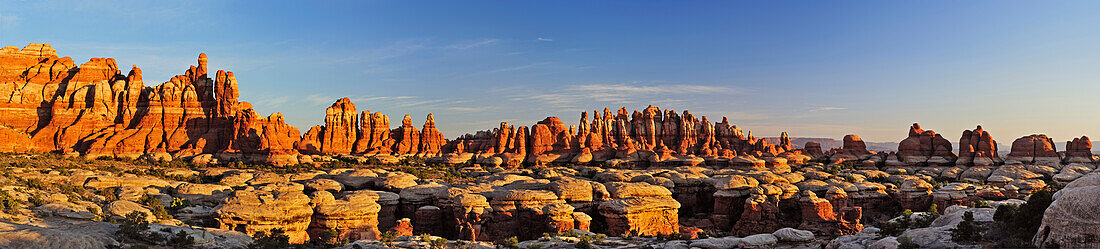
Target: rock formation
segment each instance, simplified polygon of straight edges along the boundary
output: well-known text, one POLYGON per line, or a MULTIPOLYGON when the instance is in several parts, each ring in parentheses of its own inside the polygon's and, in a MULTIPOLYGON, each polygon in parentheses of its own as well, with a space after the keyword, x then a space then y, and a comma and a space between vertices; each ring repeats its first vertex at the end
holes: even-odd
POLYGON ((992 166, 1003 162, 998 154, 996 141, 979 125, 973 130, 965 130, 962 134, 959 141, 959 154, 955 165, 970 166, 992 166))
POLYGON ((643 110, 630 113, 623 107, 614 113, 606 108, 602 111, 582 112, 580 122, 577 126, 568 126, 557 117, 549 117, 529 127, 514 127, 503 122, 499 128, 462 136, 444 146, 442 151, 449 162, 467 158, 463 153, 481 154, 480 158, 496 158, 505 164, 514 165, 508 162, 525 162, 533 164, 545 164, 554 162, 587 163, 620 163, 658 165, 697 164, 708 158, 723 158, 713 163, 727 163, 739 154, 758 156, 766 154, 772 156, 794 150, 789 140, 781 141, 778 146, 744 133, 725 118, 721 122, 713 123, 706 117, 697 117, 689 111, 677 112, 650 106, 643 110))
POLYGON ((920 128, 919 124, 914 123, 910 128, 908 137, 899 143, 897 154, 898 160, 910 166, 936 166, 954 164, 958 157, 952 152, 951 143, 940 135, 931 130, 924 130, 920 128))
POLYGON ((1060 164, 1061 160, 1056 150, 1055 144, 1051 138, 1041 134, 1034 134, 1016 139, 1012 144, 1011 150, 1006 159, 1006 163, 1023 163, 1032 164, 1030 163, 1053 165, 1060 164))
POLYGON ((1037 245, 1049 245, 1053 243, 1068 248, 1093 248, 1100 247, 1100 240, 1096 240, 1100 233, 1100 217, 1096 211, 1100 206, 1096 200, 1100 191, 1100 175, 1089 175, 1078 179, 1070 183, 1064 188, 1055 193, 1054 200, 1047 209, 1043 217, 1041 225, 1032 242, 1037 245))
POLYGON ((1097 160, 1091 152, 1092 144, 1088 136, 1083 136, 1066 142, 1066 149, 1064 163, 1092 163, 1097 160))
POLYGON ((140 68, 134 66, 127 75, 122 75, 114 59, 94 58, 78 67, 69 57, 59 58, 49 44, 31 44, 21 50, 11 46, 0 50, 0 106, 4 107, 1 121, 5 136, 21 139, 27 134, 31 137, 22 147, 28 150, 43 151, 79 152, 90 158, 105 156, 135 158, 144 154, 170 152, 179 157, 210 153, 229 153, 239 158, 253 158, 263 161, 271 159, 273 163, 298 163, 291 159, 298 153, 291 145, 299 139, 298 130, 284 124, 279 113, 265 118, 255 115, 248 103, 238 101, 237 82, 232 72, 218 71, 215 79, 208 78, 207 55, 199 55, 198 64, 156 87, 145 87, 140 68))

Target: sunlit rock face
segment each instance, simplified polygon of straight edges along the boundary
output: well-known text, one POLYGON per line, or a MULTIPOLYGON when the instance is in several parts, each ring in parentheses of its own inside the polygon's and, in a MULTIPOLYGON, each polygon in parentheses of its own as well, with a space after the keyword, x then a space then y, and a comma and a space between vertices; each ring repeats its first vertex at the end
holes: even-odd
POLYGON ((136 65, 124 76, 113 58, 94 58, 78 66, 68 57, 59 58, 49 44, 32 44, 20 49, 9 47, 0 50, 0 80, 6 84, 0 88, 1 123, 5 126, 0 133, 6 137, 5 143, 18 143, 23 146, 7 146, 13 150, 79 152, 90 158, 106 156, 134 158, 151 153, 171 153, 176 157, 223 153, 236 157, 281 164, 297 163, 294 145, 299 139, 298 129, 286 125, 279 112, 267 117, 257 116, 248 103, 240 102, 236 79, 232 72, 219 70, 212 80, 208 74, 206 54, 200 54, 197 65, 161 84, 151 87, 145 86, 141 71, 136 65))

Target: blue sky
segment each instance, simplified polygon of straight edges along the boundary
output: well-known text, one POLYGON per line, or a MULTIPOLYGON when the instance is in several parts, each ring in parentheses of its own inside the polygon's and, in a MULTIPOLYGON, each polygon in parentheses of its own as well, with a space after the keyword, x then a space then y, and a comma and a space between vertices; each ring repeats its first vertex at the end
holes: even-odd
POLYGON ((240 83, 242 100, 251 102, 261 114, 284 112, 288 122, 303 131, 323 122, 324 108, 340 97, 351 97, 359 109, 387 113, 397 125, 404 113, 412 114, 418 127, 430 111, 447 138, 495 127, 501 121, 527 126, 549 115, 576 125, 580 111, 622 106, 637 110, 651 104, 680 111, 686 109, 718 121, 722 115, 758 136, 774 136, 783 130, 800 137, 839 137, 853 132, 870 141, 900 141, 911 123, 915 121, 956 141, 961 131, 982 123, 1002 144, 1031 133, 1046 133, 1059 142, 1100 131, 1100 115, 1096 115, 1100 73, 1100 2, 1056 1, 760 1, 325 1, 307 2, 195 1, 0 1, 0 45, 21 47, 31 42, 49 42, 63 55, 81 63, 93 57, 115 57, 124 69, 135 63, 143 69, 147 84, 163 82, 194 64, 199 52, 208 53, 211 68, 234 71, 240 83))

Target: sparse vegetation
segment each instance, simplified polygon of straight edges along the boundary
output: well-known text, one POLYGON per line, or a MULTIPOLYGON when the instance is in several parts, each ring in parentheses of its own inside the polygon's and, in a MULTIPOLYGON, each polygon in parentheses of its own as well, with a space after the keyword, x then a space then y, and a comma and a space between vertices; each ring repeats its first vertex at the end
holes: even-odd
POLYGON ((899 249, 918 249, 921 247, 920 246, 914 243, 910 238, 903 236, 899 237, 897 237, 897 242, 898 240, 899 244, 897 247, 899 249))
POLYGON ((23 202, 10 195, 7 191, 0 190, 0 211, 10 214, 14 214, 18 209, 22 208, 23 202))
POLYGON ((139 201, 139 203, 145 206, 149 207, 150 210, 157 219, 170 219, 172 218, 165 208, 160 200, 153 196, 147 194, 142 196, 142 197, 139 201))
POLYGON ((517 249, 519 248, 518 244, 519 242, 516 236, 512 236, 512 237, 507 238, 497 243, 498 247, 508 249, 517 249))
POLYGON ((1033 192, 1026 203, 1018 206, 1014 205, 1002 205, 998 207, 994 214, 994 227, 998 229, 987 234, 997 237, 998 242, 995 247, 1009 248, 1025 244, 1034 247, 1029 241, 1015 241, 1015 239, 1022 238, 1030 239, 1035 235, 1041 225, 1043 216, 1045 211, 1053 201, 1053 194, 1058 190, 1049 188, 1033 192))
POLYGON ((248 249, 278 249, 293 248, 289 242, 289 235, 288 237, 282 229, 273 229, 269 232, 258 232, 253 235, 254 241, 248 245, 248 249))
POLYGON ((980 227, 975 221, 973 216, 973 212, 967 210, 963 215, 963 221, 960 222, 955 229, 952 229, 952 240, 958 242, 973 242, 981 240, 981 234, 980 227))

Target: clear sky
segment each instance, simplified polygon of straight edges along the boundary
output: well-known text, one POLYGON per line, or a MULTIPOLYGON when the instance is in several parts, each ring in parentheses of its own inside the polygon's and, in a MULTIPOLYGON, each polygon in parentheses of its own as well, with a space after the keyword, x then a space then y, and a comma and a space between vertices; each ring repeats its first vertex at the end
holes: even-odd
POLYGON ((685 108, 718 122, 722 115, 758 136, 776 136, 782 130, 799 137, 838 137, 855 132, 869 141, 900 141, 916 121, 956 142, 962 131, 980 124, 1004 145, 1026 134, 1047 133, 1060 143, 1085 134, 1100 136, 1097 95, 1100 91, 1100 1, 445 1, 133 1, 0 1, 0 46, 23 46, 31 42, 46 42, 79 64, 93 57, 114 57, 125 70, 134 63, 143 69, 147 85, 163 82, 194 64, 200 51, 209 54, 211 68, 234 71, 240 83, 242 100, 251 102, 261 114, 283 111, 288 122, 303 131, 323 121, 324 109, 339 97, 350 96, 359 109, 387 113, 395 125, 408 112, 419 128, 428 112, 434 113, 440 130, 449 138, 497 126, 500 121, 527 126, 547 116, 560 116, 567 124, 576 124, 581 111, 623 106, 633 110, 652 104, 679 111, 685 108))

